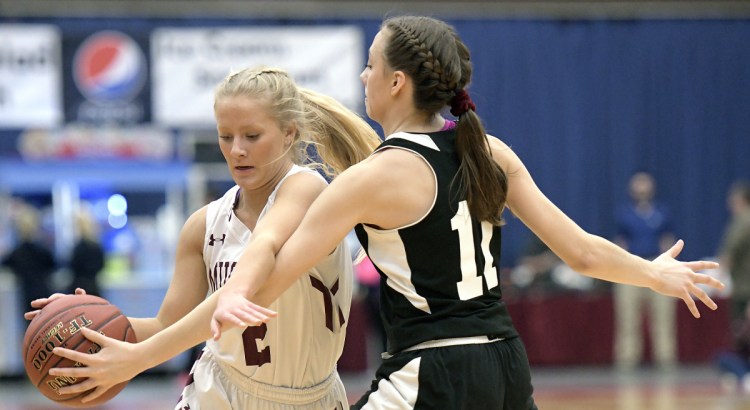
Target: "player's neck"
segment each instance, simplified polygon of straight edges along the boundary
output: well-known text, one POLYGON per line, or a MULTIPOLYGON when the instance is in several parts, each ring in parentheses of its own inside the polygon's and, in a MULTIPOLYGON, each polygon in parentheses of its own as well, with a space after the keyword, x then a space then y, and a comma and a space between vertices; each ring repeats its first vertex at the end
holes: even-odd
POLYGON ((398 120, 394 121, 390 124, 382 126, 386 136, 399 132, 422 133, 428 133, 440 131, 443 127, 445 123, 445 119, 439 114, 435 114, 427 118, 417 115, 405 116, 398 120))

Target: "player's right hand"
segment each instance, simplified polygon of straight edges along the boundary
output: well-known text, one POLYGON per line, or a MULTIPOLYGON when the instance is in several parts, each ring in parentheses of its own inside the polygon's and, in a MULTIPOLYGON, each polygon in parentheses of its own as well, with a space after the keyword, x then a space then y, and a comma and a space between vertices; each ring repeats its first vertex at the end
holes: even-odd
MULTIPOLYGON (((66 294, 60 293, 55 293, 50 296, 46 298, 40 298, 32 301, 30 305, 35 309, 24 313, 24 319, 31 320, 37 316, 40 312, 42 308, 51 302, 65 295, 66 294)), ((81 288, 75 288, 75 295, 87 294, 85 290, 81 288)))
POLYGON ((138 374, 152 365, 145 362, 151 355, 139 353, 138 349, 143 348, 143 344, 120 341, 106 336, 96 331, 83 327, 79 330, 83 336, 91 342, 102 348, 96 353, 86 353, 61 347, 55 347, 52 352, 56 355, 70 360, 75 363, 80 363, 80 366, 62 367, 56 367, 49 370, 49 375, 58 376, 66 380, 84 379, 76 383, 62 386, 58 391, 59 395, 76 394, 87 394, 80 402, 86 403, 99 397, 112 387, 118 384, 132 379, 138 374))
POLYGON ((266 322, 277 315, 276 312, 251 302, 240 293, 227 289, 222 289, 219 293, 216 307, 211 320, 211 330, 214 340, 218 340, 222 332, 230 329, 234 327, 241 327, 256 326, 266 322))

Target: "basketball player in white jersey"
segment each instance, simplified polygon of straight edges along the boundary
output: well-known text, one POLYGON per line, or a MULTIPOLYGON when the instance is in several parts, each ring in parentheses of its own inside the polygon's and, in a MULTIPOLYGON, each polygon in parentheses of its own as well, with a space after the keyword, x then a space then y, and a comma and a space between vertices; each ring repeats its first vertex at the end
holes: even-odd
MULTIPOLYGON (((351 261, 349 250, 345 243, 340 243, 332 253, 285 292, 271 308, 281 316, 279 321, 233 330, 218 341, 210 340, 194 367, 176 409, 271 409, 273 404, 287 404, 296 408, 325 409, 341 409, 348 405, 343 385, 336 374, 334 365, 342 352, 352 290, 351 261)), ((242 220, 238 211, 243 192, 241 186, 234 186, 220 199, 209 204, 205 209, 206 223, 203 250, 209 293, 213 293, 226 283, 253 233, 250 224, 242 220)), ((261 221, 274 207, 277 193, 285 188, 284 183, 318 186, 326 181, 314 170, 293 164, 275 185, 257 219, 261 221)))
MULTIPOLYGON (((284 71, 272 68, 241 70, 228 76, 216 89, 214 106, 220 147, 236 185, 220 198, 195 212, 183 226, 177 250, 175 273, 157 318, 129 318, 139 341, 158 342, 157 333, 187 314, 207 296, 218 292, 225 285, 246 248, 245 258, 252 264, 272 265, 275 253, 298 225, 311 202, 327 185, 326 180, 314 169, 298 165, 309 161, 306 154, 307 142, 342 148, 320 153, 328 171, 335 173, 366 157, 380 141, 375 132, 361 118, 332 99, 308 90, 300 90, 284 71)), ((271 308, 278 321, 230 330, 219 340, 210 340, 194 365, 176 409, 204 410, 231 409, 344 409, 349 407, 344 388, 334 368, 343 348, 352 291, 353 278, 350 251, 344 241, 331 247, 328 256, 302 276, 271 308)), ((128 361, 144 366, 142 370, 157 364, 150 361, 150 354, 131 353, 125 355, 128 361)), ((208 330, 210 313, 207 309, 204 322, 208 330)), ((49 300, 39 300, 33 307, 42 307, 49 300)))

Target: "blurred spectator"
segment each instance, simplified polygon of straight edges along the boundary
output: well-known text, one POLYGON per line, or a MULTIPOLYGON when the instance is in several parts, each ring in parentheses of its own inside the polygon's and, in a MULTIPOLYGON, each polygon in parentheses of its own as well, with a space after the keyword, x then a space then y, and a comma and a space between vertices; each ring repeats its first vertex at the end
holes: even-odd
POLYGON ((79 287, 84 289, 89 294, 101 296, 101 292, 97 281, 97 277, 104 267, 105 257, 104 251, 99 240, 99 232, 96 222, 90 214, 82 210, 76 217, 77 226, 79 238, 72 250, 69 265, 72 275, 72 281, 67 292, 73 294, 75 289, 79 287))
POLYGON ((594 279, 577 273, 571 269, 556 255, 550 250, 548 246, 534 234, 530 240, 518 261, 518 265, 511 270, 510 275, 511 283, 514 289, 522 293, 548 293, 560 291, 579 290, 590 290, 594 285, 594 279))
MULTIPOLYGON (((648 304, 649 309, 648 314, 653 357, 660 368, 669 369, 675 365, 677 347, 676 332, 675 299, 654 292, 647 288, 615 284, 613 288, 615 319, 614 351, 615 365, 622 370, 631 370, 641 363, 643 351, 642 317, 644 304, 648 304)), ((617 232, 615 242, 630 252, 646 259, 652 260, 670 248, 675 239, 672 230, 670 216, 665 206, 655 201, 656 188, 653 176, 646 172, 637 172, 629 179, 629 193, 632 201, 618 208, 616 212, 617 232)))
POLYGON ((723 269, 728 270, 732 279, 731 306, 731 315, 733 326, 737 326, 746 321, 745 313, 750 296, 750 183, 743 181, 737 181, 730 187, 727 197, 727 205, 730 212, 731 218, 726 230, 719 253, 720 262, 723 269))
POLYGON ((2 265, 10 269, 19 281, 22 294, 20 312, 30 311, 30 302, 38 298, 47 297, 51 294, 50 282, 52 274, 56 267, 54 257, 50 249, 39 240, 40 222, 40 217, 37 210, 27 205, 20 205, 14 220, 17 236, 17 244, 11 251, 2 258, 2 265))
POLYGON ((513 268, 510 274, 512 285, 517 289, 523 292, 530 291, 539 291, 546 292, 557 289, 557 286, 552 279, 551 273, 553 268, 562 261, 547 247, 547 245, 536 236, 532 235, 521 256, 519 257, 517 266, 513 268))
POLYGON ((722 386, 729 390, 735 389, 739 384, 745 392, 750 392, 750 305, 748 305, 742 321, 737 326, 733 332, 733 339, 734 345, 732 350, 722 352, 717 355, 714 360, 716 366, 721 374, 721 382, 722 386))

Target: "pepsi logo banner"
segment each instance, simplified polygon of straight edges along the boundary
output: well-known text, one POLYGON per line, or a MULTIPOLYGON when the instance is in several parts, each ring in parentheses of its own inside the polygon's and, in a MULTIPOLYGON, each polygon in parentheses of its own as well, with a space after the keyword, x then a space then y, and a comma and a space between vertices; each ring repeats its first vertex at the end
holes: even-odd
POLYGON ((116 101, 129 102, 142 90, 146 79, 146 59, 140 47, 129 37, 122 33, 114 31, 103 31, 89 37, 78 50, 74 58, 73 77, 78 88, 86 98, 93 102, 102 104, 111 103, 116 101))
POLYGON ((25 128, 30 127, 47 128, 59 125, 63 119, 61 72, 61 35, 54 26, 40 25, 22 25, 0 24, 0 128, 25 128))
POLYGON ((96 124, 135 124, 149 121, 149 98, 147 90, 148 68, 146 41, 138 41, 131 35, 122 31, 103 30, 91 33, 77 41, 68 57, 69 77, 73 80, 68 83, 69 96, 66 101, 68 111, 67 115, 69 122, 80 122, 96 124))
POLYGON ((275 66, 287 70, 299 85, 330 95, 352 109, 360 110, 363 103, 363 87, 358 77, 364 65, 363 34, 359 28, 351 26, 340 26, 286 27, 181 28, 161 28, 154 31, 151 37, 153 120, 163 125, 179 127, 213 127, 213 91, 217 84, 232 71, 259 65, 275 66))

